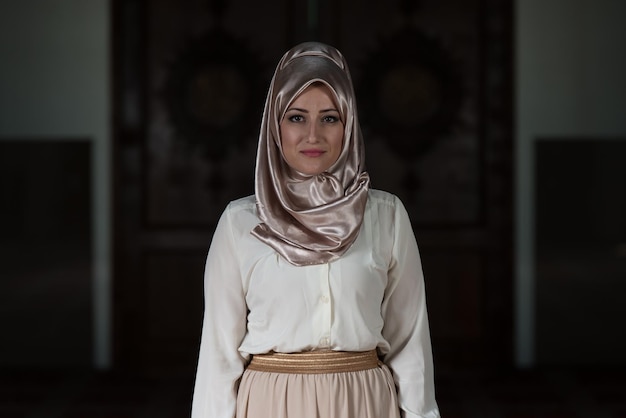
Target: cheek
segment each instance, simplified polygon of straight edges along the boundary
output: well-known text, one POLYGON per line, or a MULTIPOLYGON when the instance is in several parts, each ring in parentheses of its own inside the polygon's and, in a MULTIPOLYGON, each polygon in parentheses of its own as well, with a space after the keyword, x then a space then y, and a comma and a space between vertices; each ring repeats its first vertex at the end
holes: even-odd
POLYGON ((280 132, 280 137, 281 151, 284 158, 289 158, 295 151, 297 140, 292 129, 284 128, 281 125, 280 132))
POLYGON ((337 131, 333 137, 333 140, 334 146, 340 150, 343 148, 344 142, 344 130, 342 129, 337 131))

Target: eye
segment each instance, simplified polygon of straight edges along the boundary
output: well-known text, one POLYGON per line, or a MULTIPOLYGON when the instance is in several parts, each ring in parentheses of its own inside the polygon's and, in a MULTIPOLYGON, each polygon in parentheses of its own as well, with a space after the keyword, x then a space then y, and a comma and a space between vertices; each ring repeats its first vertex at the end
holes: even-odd
POLYGON ((296 123, 303 122, 304 120, 304 116, 299 114, 294 114, 286 118, 291 122, 296 123))
POLYGON ((337 116, 331 115, 325 115, 327 116, 323 116, 322 121, 325 123, 335 123, 340 121, 340 120, 337 116))

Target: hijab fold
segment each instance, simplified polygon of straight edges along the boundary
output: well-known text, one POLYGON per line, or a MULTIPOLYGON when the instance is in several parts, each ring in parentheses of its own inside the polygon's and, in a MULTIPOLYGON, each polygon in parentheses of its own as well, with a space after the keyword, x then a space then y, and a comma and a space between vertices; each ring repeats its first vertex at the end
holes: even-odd
POLYGON ((298 266, 326 263, 339 258, 357 238, 363 219, 369 185, 369 177, 364 167, 364 145, 357 116, 355 98, 351 77, 345 59, 338 50, 327 45, 315 42, 308 42, 296 46, 287 52, 279 62, 271 82, 264 109, 258 146, 255 176, 255 189, 257 209, 261 222, 252 230, 252 234, 275 250, 291 264, 298 266), (306 175, 291 168, 282 156, 280 132, 280 124, 290 104, 310 85, 319 82, 328 87, 333 95, 344 126, 343 146, 337 161, 326 171, 317 175, 306 175))

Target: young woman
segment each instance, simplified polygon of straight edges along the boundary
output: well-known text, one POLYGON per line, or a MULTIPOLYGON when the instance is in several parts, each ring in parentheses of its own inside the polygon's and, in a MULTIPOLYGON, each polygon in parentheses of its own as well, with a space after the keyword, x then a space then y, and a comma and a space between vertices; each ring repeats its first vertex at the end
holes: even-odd
POLYGON ((255 195, 231 202, 222 214, 209 249, 205 273, 205 311, 192 411, 192 418, 439 418, 434 394, 433 367, 422 270, 418 248, 406 210, 398 198, 386 192, 370 189, 352 82, 345 59, 335 48, 311 41, 292 48, 280 59, 270 86, 263 115, 256 162, 255 195))

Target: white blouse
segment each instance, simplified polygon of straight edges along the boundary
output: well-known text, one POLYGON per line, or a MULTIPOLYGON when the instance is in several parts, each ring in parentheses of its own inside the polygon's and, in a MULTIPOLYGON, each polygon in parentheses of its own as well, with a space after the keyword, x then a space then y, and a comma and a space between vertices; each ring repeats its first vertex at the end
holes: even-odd
POLYGON ((254 195, 230 203, 220 218, 208 254, 205 273, 205 310, 191 418, 234 418, 238 382, 251 355, 270 351, 290 353, 323 348, 346 351, 364 351, 376 348, 381 358, 393 373, 403 418, 437 418, 439 414, 435 399, 432 355, 425 298, 423 273, 418 249, 407 212, 398 198, 386 192, 370 189, 362 226, 356 241, 340 259, 326 264, 298 267, 289 264, 271 248, 249 233, 259 222, 256 212, 254 195))

